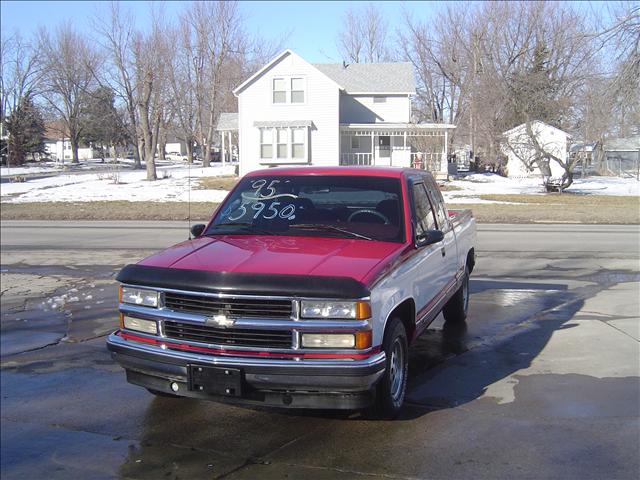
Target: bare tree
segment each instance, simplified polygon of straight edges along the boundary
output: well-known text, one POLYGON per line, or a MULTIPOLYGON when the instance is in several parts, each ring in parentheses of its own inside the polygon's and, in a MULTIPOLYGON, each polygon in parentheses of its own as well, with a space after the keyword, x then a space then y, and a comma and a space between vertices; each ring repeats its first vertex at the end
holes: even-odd
POLYGON ((96 17, 94 24, 107 59, 106 67, 95 75, 110 85, 126 108, 128 123, 129 141, 134 147, 134 168, 142 168, 140 159, 144 152, 140 150, 141 142, 139 141, 138 128, 137 95, 135 76, 135 59, 133 58, 135 30, 132 16, 121 10, 120 3, 112 1, 106 14, 106 21, 96 17))
POLYGON ((337 42, 338 50, 346 62, 357 63, 371 63, 388 61, 391 57, 388 41, 388 25, 382 13, 375 4, 370 3, 365 7, 348 9, 343 17, 341 30, 338 34, 337 42))
POLYGON ((43 96, 51 110, 62 120, 71 145, 73 163, 79 163, 78 153, 79 143, 82 132, 82 123, 81 118, 85 109, 87 97, 95 82, 93 73, 100 62, 99 54, 90 45, 86 37, 76 31, 70 23, 66 23, 59 26, 52 34, 44 28, 39 31, 39 47, 41 51, 43 90, 43 96))
POLYGON ((28 95, 37 95, 42 70, 38 60, 38 53, 37 46, 25 41, 17 31, 13 35, 1 38, 0 57, 0 119, 4 120, 9 114, 17 108, 21 100, 28 95))
POLYGON ((209 166, 215 135, 215 130, 224 97, 230 94, 228 69, 243 52, 246 35, 242 29, 240 12, 235 2, 215 1, 213 2, 195 2, 191 4, 185 14, 181 27, 188 30, 190 36, 189 41, 184 43, 188 47, 193 64, 193 85, 195 89, 196 121, 198 142, 202 149, 204 167, 209 166))
POLYGON ((147 180, 157 180, 155 160, 160 134, 160 130, 170 112, 168 97, 169 93, 168 70, 172 64, 173 47, 171 43, 171 37, 167 34, 168 28, 164 23, 163 13, 153 10, 150 31, 146 33, 136 32, 132 42, 133 53, 132 57, 135 65, 134 82, 136 94, 136 103, 138 119, 139 139, 139 148, 143 153, 147 174, 147 180))
MULTIPOLYGON (((42 69, 38 61, 38 54, 37 45, 24 41, 18 32, 9 36, 1 38, 0 51, 0 138, 4 138, 8 120, 11 115, 19 109, 21 103, 38 95, 42 69)), ((15 163, 17 153, 11 146, 13 142, 3 142, 1 156, 7 155, 7 164, 15 163)))

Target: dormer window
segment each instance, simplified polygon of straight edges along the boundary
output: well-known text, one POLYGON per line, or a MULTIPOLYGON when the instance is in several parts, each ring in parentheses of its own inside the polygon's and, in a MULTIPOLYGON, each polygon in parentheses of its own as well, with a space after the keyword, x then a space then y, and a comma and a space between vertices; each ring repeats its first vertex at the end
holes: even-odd
POLYGON ((272 104, 304 104, 306 100, 306 79, 303 77, 278 77, 272 79, 272 104))

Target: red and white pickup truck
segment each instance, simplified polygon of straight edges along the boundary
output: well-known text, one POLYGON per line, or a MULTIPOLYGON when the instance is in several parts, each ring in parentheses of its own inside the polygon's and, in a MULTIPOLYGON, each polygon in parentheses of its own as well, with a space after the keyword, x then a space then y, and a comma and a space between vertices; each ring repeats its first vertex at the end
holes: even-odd
POLYGON ((108 337, 107 345, 114 359, 126 370, 127 380, 156 394, 295 408, 359 409, 370 406, 381 416, 392 417, 398 413, 405 398, 409 347, 442 310, 447 322, 465 322, 469 299, 468 278, 474 267, 475 221, 469 211, 447 211, 437 185, 428 172, 410 169, 367 167, 301 167, 269 169, 250 173, 241 180, 216 211, 208 225, 195 225, 192 229, 193 238, 124 268, 116 279, 121 282, 119 303, 120 328, 108 337))

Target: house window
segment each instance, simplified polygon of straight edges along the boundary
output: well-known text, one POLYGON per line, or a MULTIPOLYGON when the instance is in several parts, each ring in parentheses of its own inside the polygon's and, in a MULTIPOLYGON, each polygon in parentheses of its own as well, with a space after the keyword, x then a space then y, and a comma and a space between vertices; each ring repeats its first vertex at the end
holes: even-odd
POLYGON ((297 159, 305 159, 305 128, 293 128, 292 131, 292 158, 297 159))
POLYGON ((374 96, 373 98, 373 102, 376 103, 386 103, 387 99, 386 97, 382 96, 374 96))
POLYGON ((273 104, 282 104, 286 103, 287 92, 286 91, 286 82, 284 78, 273 78, 273 104))
POLYGON ((288 144, 288 130, 284 128, 279 128, 281 129, 277 129, 277 158, 282 159, 287 158, 288 144))
POLYGON ((351 138, 351 148, 354 149, 359 149, 360 147, 360 141, 359 137, 353 136, 351 138))
POLYGON ((271 159, 273 156, 273 148, 272 129, 268 129, 260 129, 260 157, 263 159, 271 159))
POLYGON ((305 99, 305 82, 303 78, 291 78, 291 103, 304 103, 305 99))

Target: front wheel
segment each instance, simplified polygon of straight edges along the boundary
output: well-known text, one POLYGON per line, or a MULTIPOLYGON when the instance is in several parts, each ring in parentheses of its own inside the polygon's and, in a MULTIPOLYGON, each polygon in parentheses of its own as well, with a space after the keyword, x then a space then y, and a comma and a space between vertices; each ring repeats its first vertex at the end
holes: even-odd
POLYGON ((453 296, 449 300, 443 309, 443 313, 445 321, 453 323, 463 323, 466 319, 468 310, 469 298, 469 272, 468 267, 465 266, 464 276, 462 282, 462 284, 453 296))
POLYGON ((376 396, 373 415, 380 418, 393 419, 398 415, 402 407, 405 398, 408 370, 408 343, 405 329, 403 323, 396 317, 389 326, 383 342, 383 348, 386 354, 386 370, 376 389, 376 396))

